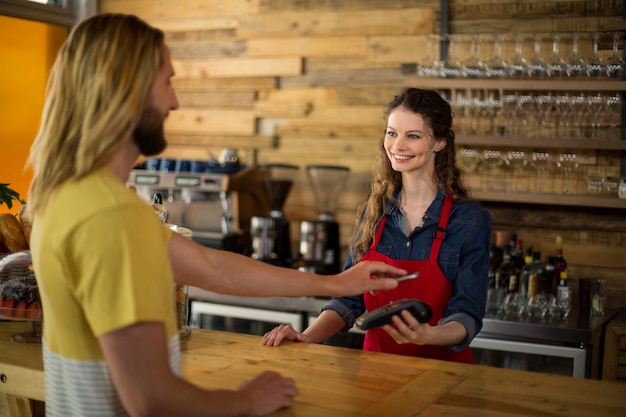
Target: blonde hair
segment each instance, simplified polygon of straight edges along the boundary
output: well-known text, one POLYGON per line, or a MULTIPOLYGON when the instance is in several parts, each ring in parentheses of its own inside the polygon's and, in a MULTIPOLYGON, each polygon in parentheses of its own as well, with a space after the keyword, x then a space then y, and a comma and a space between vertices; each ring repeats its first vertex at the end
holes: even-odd
POLYGON ((163 32, 150 26, 136 16, 117 14, 100 14, 84 20, 73 29, 60 51, 53 66, 47 87, 46 98, 39 131, 31 148, 28 164, 33 167, 34 173, 30 187, 27 207, 29 216, 33 219, 60 185, 69 180, 83 177, 106 164, 122 142, 131 137, 149 100, 152 84, 162 63, 163 32))
MULTIPOLYGON (((470 193, 462 184, 460 171, 456 165, 455 158, 455 135, 452 129, 452 113, 449 103, 445 100, 435 91, 407 88, 389 103, 385 115, 386 119, 392 111, 399 107, 403 107, 422 116, 432 129, 435 140, 445 140, 445 147, 435 155, 435 171, 434 176, 438 189, 445 194, 451 193, 456 199, 465 199, 470 198, 470 193)), ((376 154, 373 170, 374 176, 371 185, 371 190, 368 200, 357 208, 357 214, 356 226, 352 235, 349 240, 352 249, 351 254, 353 263, 357 263, 369 249, 376 232, 377 225, 383 216, 388 202, 398 203, 393 193, 400 188, 402 184, 401 173, 393 170, 383 145, 384 137, 380 141, 376 154)))

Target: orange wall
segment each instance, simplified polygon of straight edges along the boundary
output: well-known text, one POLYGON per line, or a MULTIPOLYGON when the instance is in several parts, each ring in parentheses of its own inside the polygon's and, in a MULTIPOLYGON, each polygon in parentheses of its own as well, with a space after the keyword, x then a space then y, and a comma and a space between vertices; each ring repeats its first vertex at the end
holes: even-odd
MULTIPOLYGON (((30 169, 25 170, 25 165, 31 145, 37 132, 44 100, 45 88, 49 72, 57 53, 67 36, 67 28, 60 26, 4 16, 0 16, 0 54, 2 65, 0 65, 0 183, 10 183, 10 187, 19 193, 22 198, 27 200, 27 192, 32 176, 30 169)), ((16 213, 19 206, 18 202, 9 212, 16 213)), ((0 212, 7 212, 7 206, 1 205, 0 212)))

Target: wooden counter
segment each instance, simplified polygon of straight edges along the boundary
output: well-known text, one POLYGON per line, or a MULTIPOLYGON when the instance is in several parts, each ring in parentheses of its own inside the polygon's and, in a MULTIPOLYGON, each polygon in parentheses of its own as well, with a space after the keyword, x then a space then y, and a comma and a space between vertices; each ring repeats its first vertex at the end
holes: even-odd
MULTIPOLYGON (((300 393, 293 407, 275 412, 274 416, 374 417, 387 416, 487 416, 610 416, 623 417, 626 413, 626 385, 616 383, 534 373, 368 352, 331 346, 288 343, 278 348, 260 346, 260 337, 232 333, 193 329, 192 338, 183 354, 183 372, 186 379, 204 388, 233 388, 264 370, 275 370, 296 380, 300 393)), ((24 323, 0 322, 0 376, 5 375, 5 381, 0 383, 0 392, 39 400, 43 399, 43 372, 39 345, 19 345, 10 341, 10 335, 27 327, 24 323)))

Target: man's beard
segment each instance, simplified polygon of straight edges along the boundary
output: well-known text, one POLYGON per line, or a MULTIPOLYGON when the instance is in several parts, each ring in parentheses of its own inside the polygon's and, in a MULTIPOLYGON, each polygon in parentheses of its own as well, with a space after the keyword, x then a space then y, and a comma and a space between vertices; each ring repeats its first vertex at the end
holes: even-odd
POLYGON ((144 109, 139 123, 133 133, 133 140, 138 147, 141 154, 145 156, 154 156, 159 154, 165 150, 167 143, 164 134, 164 118, 155 107, 149 106, 144 109))

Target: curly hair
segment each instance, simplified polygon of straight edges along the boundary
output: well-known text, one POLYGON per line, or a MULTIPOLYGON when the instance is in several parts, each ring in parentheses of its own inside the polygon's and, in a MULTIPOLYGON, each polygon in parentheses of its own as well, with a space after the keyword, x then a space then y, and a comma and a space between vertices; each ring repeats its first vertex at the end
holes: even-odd
MULTIPOLYGON (((386 120, 393 110, 400 107, 421 115, 426 123, 431 126, 435 140, 445 140, 446 144, 444 148, 435 155, 435 180, 440 191, 445 194, 451 193, 456 199, 468 199, 470 194, 461 181, 461 174, 455 162, 455 135, 452 129, 452 112, 449 103, 434 91, 415 88, 407 88, 390 102, 384 116, 386 120)), ((401 173, 394 170, 388 158, 383 145, 384 139, 384 134, 380 141, 373 166, 373 179, 371 185, 371 190, 368 200, 359 206, 355 229, 350 239, 351 254, 353 263, 358 262, 369 248, 374 237, 377 225, 384 214, 388 201, 399 204, 394 195, 395 191, 401 187, 402 183, 401 173)))
POLYGON ((28 212, 32 218, 46 204, 51 194, 68 179, 78 179, 105 165, 121 143, 131 137, 149 100, 152 84, 163 63, 162 49, 164 34, 135 16, 118 14, 100 14, 80 22, 72 31, 60 51, 53 66, 47 87, 45 103, 39 130, 31 149, 28 164, 33 167, 34 173, 29 192, 28 212))

